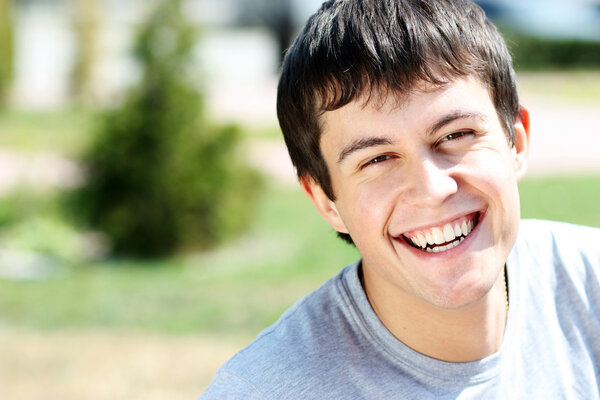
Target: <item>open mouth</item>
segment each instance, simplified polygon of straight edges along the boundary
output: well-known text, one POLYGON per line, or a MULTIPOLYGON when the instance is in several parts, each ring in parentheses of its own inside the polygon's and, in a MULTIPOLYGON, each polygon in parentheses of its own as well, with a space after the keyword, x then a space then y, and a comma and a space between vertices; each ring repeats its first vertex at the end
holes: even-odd
POLYGON ((464 239, 470 235, 474 228, 478 225, 480 217, 480 213, 476 212, 440 226, 409 232, 402 235, 408 244, 415 248, 426 252, 435 253, 447 251, 459 245, 464 239))

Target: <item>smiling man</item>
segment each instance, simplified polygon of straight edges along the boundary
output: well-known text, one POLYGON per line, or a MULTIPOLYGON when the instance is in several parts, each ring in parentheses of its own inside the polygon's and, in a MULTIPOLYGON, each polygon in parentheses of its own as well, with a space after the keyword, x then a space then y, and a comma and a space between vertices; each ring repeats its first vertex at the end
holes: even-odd
POLYGON ((286 55, 278 92, 278 115, 288 148, 303 189, 325 220, 345 239, 356 246, 362 257, 291 308, 271 327, 220 369, 202 399, 477 399, 600 398, 600 235, 599 230, 545 221, 520 221, 518 183, 526 173, 530 116, 519 104, 511 59, 502 38, 477 5, 463 0, 340 0, 326 2, 308 22, 286 55))

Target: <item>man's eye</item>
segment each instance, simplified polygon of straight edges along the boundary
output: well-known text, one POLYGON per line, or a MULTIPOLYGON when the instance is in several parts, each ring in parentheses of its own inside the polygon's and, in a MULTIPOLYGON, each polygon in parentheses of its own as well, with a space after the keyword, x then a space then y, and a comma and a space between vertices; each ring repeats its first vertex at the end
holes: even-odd
POLYGON ((364 168, 373 165, 378 164, 393 158, 393 156, 391 155, 380 155, 370 160, 361 167, 364 168))
POLYGON ((461 139, 465 137, 466 136, 471 135, 474 133, 471 131, 458 131, 460 132, 455 132, 448 135, 447 135, 440 140, 440 143, 450 141, 461 139))

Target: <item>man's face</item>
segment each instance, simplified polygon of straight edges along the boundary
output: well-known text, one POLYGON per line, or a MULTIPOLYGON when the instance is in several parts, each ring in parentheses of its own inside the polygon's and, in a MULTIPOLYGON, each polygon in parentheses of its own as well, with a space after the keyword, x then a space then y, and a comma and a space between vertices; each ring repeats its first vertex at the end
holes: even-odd
POLYGON ((463 78, 441 88, 413 92, 405 101, 398 103, 392 96, 380 107, 372 102, 355 101, 335 111, 326 112, 322 117, 321 151, 329 169, 336 200, 331 202, 313 180, 303 179, 303 186, 323 216, 336 230, 350 234, 363 258, 363 278, 368 294, 376 296, 386 295, 445 308, 456 308, 470 304, 485 297, 498 278, 516 238, 520 216, 517 183, 524 175, 528 133, 519 119, 515 123, 516 136, 515 147, 510 146, 488 92, 480 82, 473 78, 463 78))

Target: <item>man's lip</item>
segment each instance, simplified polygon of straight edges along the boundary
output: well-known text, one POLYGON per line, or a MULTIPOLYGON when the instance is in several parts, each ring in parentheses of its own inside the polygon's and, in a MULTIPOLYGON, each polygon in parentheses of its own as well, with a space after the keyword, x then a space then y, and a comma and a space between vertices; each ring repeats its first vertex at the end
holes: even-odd
MULTIPOLYGON (((428 252, 418 248, 409 243, 406 237, 402 235, 394 237, 394 241, 402 245, 414 254, 420 257, 426 257, 432 259, 441 259, 454 256, 468 248, 473 239, 479 234, 480 228, 487 215, 487 210, 476 211, 478 222, 469 235, 457 246, 442 252, 428 252)), ((474 213, 468 213, 464 215, 470 215, 474 213)), ((434 227, 438 225, 433 225, 434 227)))

